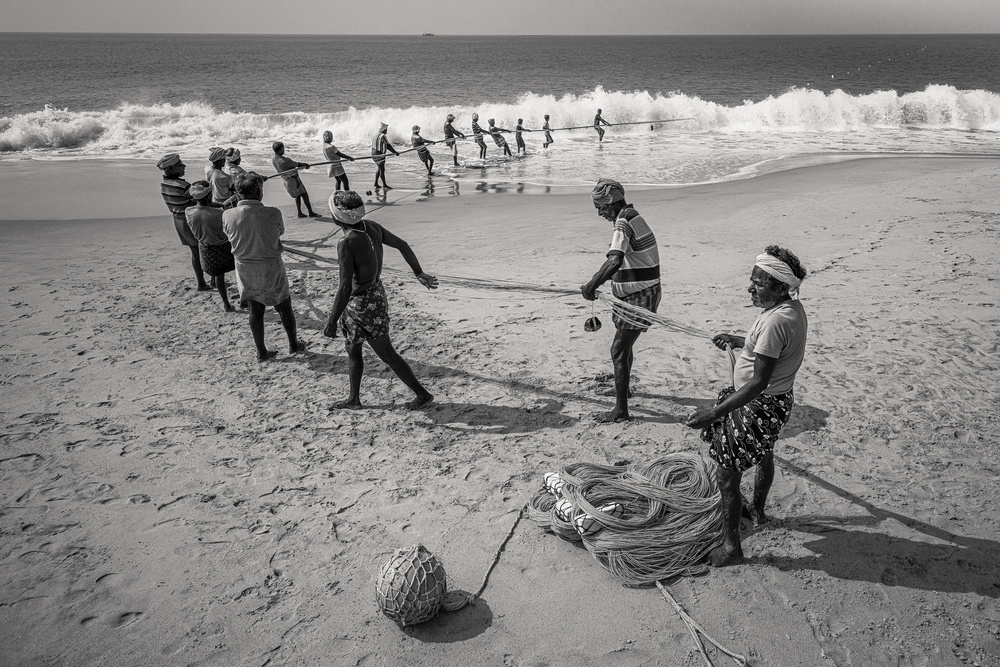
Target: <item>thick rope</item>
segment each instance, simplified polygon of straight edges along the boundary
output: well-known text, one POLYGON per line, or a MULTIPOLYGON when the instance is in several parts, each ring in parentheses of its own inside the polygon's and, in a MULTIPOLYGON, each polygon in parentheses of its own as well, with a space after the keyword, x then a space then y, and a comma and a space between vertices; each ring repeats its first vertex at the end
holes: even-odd
POLYGON ((632 587, 646 586, 681 575, 698 575, 708 571, 704 560, 708 553, 722 542, 721 497, 703 459, 698 455, 681 452, 667 455, 641 467, 620 467, 577 464, 564 467, 559 474, 563 483, 559 497, 547 490, 538 491, 529 504, 527 515, 540 527, 568 541, 581 541, 591 554, 624 585, 632 587), (574 521, 581 513, 593 518, 603 527, 593 534, 579 534, 574 521), (569 500, 572 514, 568 520, 555 511, 559 499, 569 500), (598 508, 616 502, 624 507, 624 515, 618 518, 598 508))

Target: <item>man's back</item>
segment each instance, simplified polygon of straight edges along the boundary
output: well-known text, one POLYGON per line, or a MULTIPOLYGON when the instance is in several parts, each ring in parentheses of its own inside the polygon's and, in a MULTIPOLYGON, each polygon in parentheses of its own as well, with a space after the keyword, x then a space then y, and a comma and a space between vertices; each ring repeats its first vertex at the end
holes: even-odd
POLYGON ((232 246, 233 256, 244 261, 280 258, 283 249, 279 237, 285 232, 281 211, 274 207, 265 206, 258 200, 241 200, 236 207, 223 212, 223 227, 232 246))
POLYGON ((338 257, 341 261, 350 262, 353 268, 352 287, 352 295, 357 295, 366 291, 379 281, 382 268, 383 255, 384 251, 382 243, 382 228, 378 224, 364 219, 358 227, 351 229, 338 244, 338 257))

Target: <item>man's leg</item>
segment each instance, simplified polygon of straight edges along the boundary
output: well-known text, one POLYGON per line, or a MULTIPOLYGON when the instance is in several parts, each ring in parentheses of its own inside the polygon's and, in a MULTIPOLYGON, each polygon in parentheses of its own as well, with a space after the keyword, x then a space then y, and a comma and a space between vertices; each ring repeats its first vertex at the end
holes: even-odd
POLYGON ((201 264, 199 250, 197 246, 188 246, 191 252, 192 258, 192 264, 198 283, 198 291, 207 291, 211 289, 207 283, 205 282, 203 269, 201 264))
POLYGON ((416 394, 416 398, 406 404, 409 409, 417 409, 431 402, 433 397, 416 378, 407 362, 402 358, 394 348, 388 335, 384 335, 374 339, 370 339, 369 343, 375 352, 412 391, 416 394))
POLYGON ((713 550, 709 556, 712 566, 719 567, 739 563, 743 558, 740 535, 740 525, 742 510, 742 499, 740 491, 741 472, 716 465, 716 478, 722 497, 723 530, 724 540, 723 544, 713 550))
POLYGON ((224 273, 222 275, 215 277, 216 287, 223 303, 225 311, 230 312, 235 310, 231 304, 228 297, 228 292, 224 273))
POLYGON ((297 211, 297 215, 299 218, 303 218, 307 216, 302 212, 301 204, 302 202, 302 196, 300 195, 294 198, 295 203, 297 211))
POLYGON ((319 217, 319 214, 315 213, 312 208, 309 196, 307 192, 304 192, 302 196, 301 196, 306 206, 308 213, 309 217, 319 217))
POLYGON ((297 339, 297 332, 295 316, 291 304, 291 299, 290 297, 274 307, 278 313, 289 342, 289 353, 292 354, 305 350, 305 346, 303 342, 297 339))
POLYGON ((267 350, 264 340, 264 320, 265 306, 259 302, 249 299, 248 301, 250 309, 249 322, 251 331, 257 351, 257 357, 258 361, 265 361, 275 356, 275 353, 267 350))
POLYGON ((428 175, 432 174, 434 162, 434 158, 433 157, 429 157, 427 167, 428 175))
POLYGON ((347 341, 345 345, 349 363, 349 395, 347 399, 333 404, 330 409, 359 409, 363 406, 360 401, 360 388, 364 367, 364 363, 362 351, 363 346, 363 342, 353 343, 347 341))
POLYGON ((751 509, 751 519, 755 526, 760 526, 768 521, 764 511, 766 500, 774 478, 774 457, 772 450, 757 465, 754 482, 753 505, 751 509))
POLYGON ((632 351, 634 345, 642 331, 623 327, 618 327, 611 348, 611 354, 614 372, 616 396, 616 405, 612 411, 598 416, 597 421, 604 423, 630 420, 628 409, 628 398, 632 363, 634 358, 632 351))

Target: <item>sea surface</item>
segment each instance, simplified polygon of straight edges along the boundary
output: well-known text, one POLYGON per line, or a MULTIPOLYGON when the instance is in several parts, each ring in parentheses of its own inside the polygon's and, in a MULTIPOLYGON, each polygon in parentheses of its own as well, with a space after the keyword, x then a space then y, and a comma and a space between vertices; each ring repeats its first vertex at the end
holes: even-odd
MULTIPOLYGON (((553 146, 543 150, 541 133, 525 133, 528 156, 506 160, 491 140, 485 162, 471 142, 460 143, 461 167, 454 169, 445 147, 434 148, 441 180, 544 186, 586 185, 605 175, 629 184, 670 185, 731 180, 796 166, 876 155, 1000 155, 1000 35, 621 37, 298 36, 131 35, 0 33, 0 160, 152 160, 167 152, 179 152, 189 165, 203 165, 211 146, 239 146, 246 166, 269 174, 272 141, 283 140, 291 157, 306 162, 322 160, 321 134, 329 129, 342 152, 365 157, 381 121, 390 124, 389 137, 400 150, 408 147, 412 125, 419 125, 427 139, 440 139, 446 113, 456 114, 456 127, 468 132, 473 111, 509 129, 522 117, 526 128, 540 128, 547 113, 556 128, 591 125, 598 107, 610 123, 637 123, 610 127, 602 143, 592 129, 557 130, 553 146)), ((422 165, 411 152, 388 161, 390 184, 408 186, 425 182, 422 165)), ((370 160, 347 166, 355 188, 372 181, 370 160)))

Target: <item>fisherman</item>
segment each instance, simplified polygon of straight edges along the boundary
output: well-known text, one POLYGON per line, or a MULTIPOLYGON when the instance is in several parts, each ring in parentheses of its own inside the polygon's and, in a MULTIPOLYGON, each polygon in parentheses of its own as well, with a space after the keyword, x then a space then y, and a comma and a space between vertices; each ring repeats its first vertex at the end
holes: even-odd
POLYGON ((230 243, 223 229, 223 209, 217 205, 212 206, 213 188, 209 182, 201 180, 193 182, 189 192, 196 205, 188 207, 185 211, 186 222, 191 232, 197 238, 201 264, 205 273, 213 278, 226 312, 231 312, 235 310, 229 301, 225 273, 236 270, 230 243))
POLYGON ((240 150, 234 147, 230 147, 226 152, 227 171, 231 179, 234 179, 236 175, 248 173, 241 167, 241 154, 240 150))
POLYGON ((488 119, 489 128, 489 132, 492 136, 497 146, 501 148, 506 156, 510 156, 512 155, 506 140, 502 135, 502 133, 509 133, 512 131, 496 126, 494 118, 488 119))
POLYGON ((543 148, 546 148, 554 142, 554 140, 550 132, 550 118, 549 114, 544 114, 544 120, 543 129, 545 133, 545 140, 543 144, 543 148))
POLYGON ((341 152, 336 146, 332 144, 332 132, 328 131, 324 131, 322 138, 324 155, 328 161, 333 163, 329 165, 328 172, 328 177, 333 177, 336 179, 335 186, 335 190, 349 190, 349 181, 343 166, 343 160, 354 161, 354 158, 341 152))
MULTIPOLYGON (((601 177, 591 194, 598 215, 613 223, 613 235, 605 263, 581 289, 584 298, 593 302, 596 289, 611 279, 613 296, 631 305, 656 313, 662 294, 657 243, 654 235, 643 218, 632 205, 625 202, 625 190, 618 181, 601 177)), ((640 334, 648 329, 651 322, 619 308, 613 308, 613 320, 616 330, 611 349, 617 403, 611 412, 593 415, 598 423, 629 421, 628 401, 634 345, 640 334)))
POLYGON ((280 208, 262 205, 264 177, 252 171, 237 177, 235 185, 239 200, 236 207, 223 212, 223 228, 231 246, 241 300, 247 302, 250 309, 249 324, 257 351, 257 361, 263 362, 273 358, 277 353, 266 348, 264 337, 264 315, 267 306, 272 306, 278 313, 287 336, 290 354, 303 351, 306 346, 297 337, 295 316, 291 304, 291 296, 282 254, 283 248, 280 238, 285 230, 280 208))
POLYGON ((519 156, 523 150, 526 155, 526 149, 522 134, 525 130, 523 126, 523 119, 519 117, 515 130, 515 137, 517 149, 517 153, 519 156))
POLYGON ((481 160, 485 160, 487 152, 487 146, 483 138, 486 133, 478 123, 479 116, 478 113, 472 113, 472 132, 476 142, 479 147, 480 157, 481 160))
POLYGON ((360 388, 364 367, 362 349, 366 340, 373 350, 417 396, 405 405, 410 409, 421 409, 433 400, 432 394, 417 380, 410 367, 394 348, 389 337, 389 322, 387 298, 380 278, 383 262, 384 245, 397 249, 411 269, 419 282, 428 289, 437 289, 437 278, 423 272, 416 256, 408 244, 374 221, 364 219, 366 211, 361 197, 353 191, 337 191, 331 195, 329 203, 334 220, 344 231, 344 237, 338 242, 339 284, 333 307, 323 334, 336 339, 339 325, 344 334, 349 363, 349 378, 350 392, 347 399, 333 405, 332 409, 361 409, 360 388))
POLYGON ((455 119, 454 115, 450 113, 446 115, 446 122, 443 129, 445 138, 444 141, 446 145, 452 148, 454 167, 459 165, 457 157, 458 153, 456 136, 464 139, 467 136, 452 126, 452 124, 455 119))
POLYGON ((742 348, 733 368, 733 385, 721 391, 714 407, 697 409, 686 421, 687 426, 701 430, 701 438, 710 444, 709 455, 717 462, 716 477, 721 494, 724 523, 724 543, 711 552, 710 561, 715 566, 734 564, 743 560, 740 532, 741 514, 747 511, 756 527, 767 521, 764 509, 774 475, 773 447, 783 426, 787 423, 794 402, 793 385, 804 355, 807 331, 807 318, 798 296, 799 287, 806 274, 798 258, 789 250, 772 245, 756 258, 748 288, 753 306, 763 309, 746 336, 718 333, 712 341, 719 349, 742 348), (756 465, 752 506, 742 499, 740 488, 742 473, 756 465))
POLYGON ((599 137, 599 141, 602 141, 605 131, 600 125, 610 126, 611 124, 607 121, 602 118, 602 110, 598 109, 597 113, 594 119, 594 127, 597 132, 599 137))
POLYGON ((309 217, 319 217, 319 214, 313 211, 308 193, 298 173, 299 169, 307 169, 311 166, 307 163, 296 162, 284 155, 285 149, 283 142, 277 141, 272 144, 273 154, 272 158, 272 164, 278 175, 282 178, 287 193, 294 199, 297 211, 297 216, 301 218, 308 217, 302 211, 302 202, 306 207, 309 217))
POLYGON ((232 190, 230 176, 223 169, 226 163, 227 153, 225 149, 218 147, 212 149, 209 155, 209 160, 211 167, 208 171, 207 181, 212 185, 212 202, 223 206, 227 206, 235 202, 235 194, 232 190))
POLYGON ((425 146, 436 142, 427 140, 420 135, 420 128, 417 124, 412 127, 411 144, 416 150, 418 156, 426 168, 428 177, 433 175, 434 158, 425 146))
MULTIPOLYGON (((205 174, 205 180, 210 181, 210 173, 213 168, 213 164, 210 160, 206 165, 204 170, 205 174)), ((209 155, 221 148, 217 146, 214 146, 209 149, 209 155)))
POLYGON ((182 245, 189 247, 191 254, 191 262, 197 279, 198 291, 210 291, 210 287, 204 278, 204 274, 199 255, 197 238, 193 235, 186 222, 185 211, 188 207, 192 206, 196 203, 189 194, 190 185, 184 178, 186 167, 177 153, 169 153, 161 158, 157 163, 157 167, 162 171, 161 194, 167 206, 171 213, 176 232, 182 245))
POLYGON ((388 125, 383 122, 380 126, 378 133, 373 137, 371 147, 371 155, 376 156, 373 160, 376 166, 376 170, 374 187, 377 191, 378 187, 380 177, 385 190, 392 189, 387 183, 385 177, 385 155, 390 152, 398 156, 399 154, 389 141, 387 135, 388 125))

